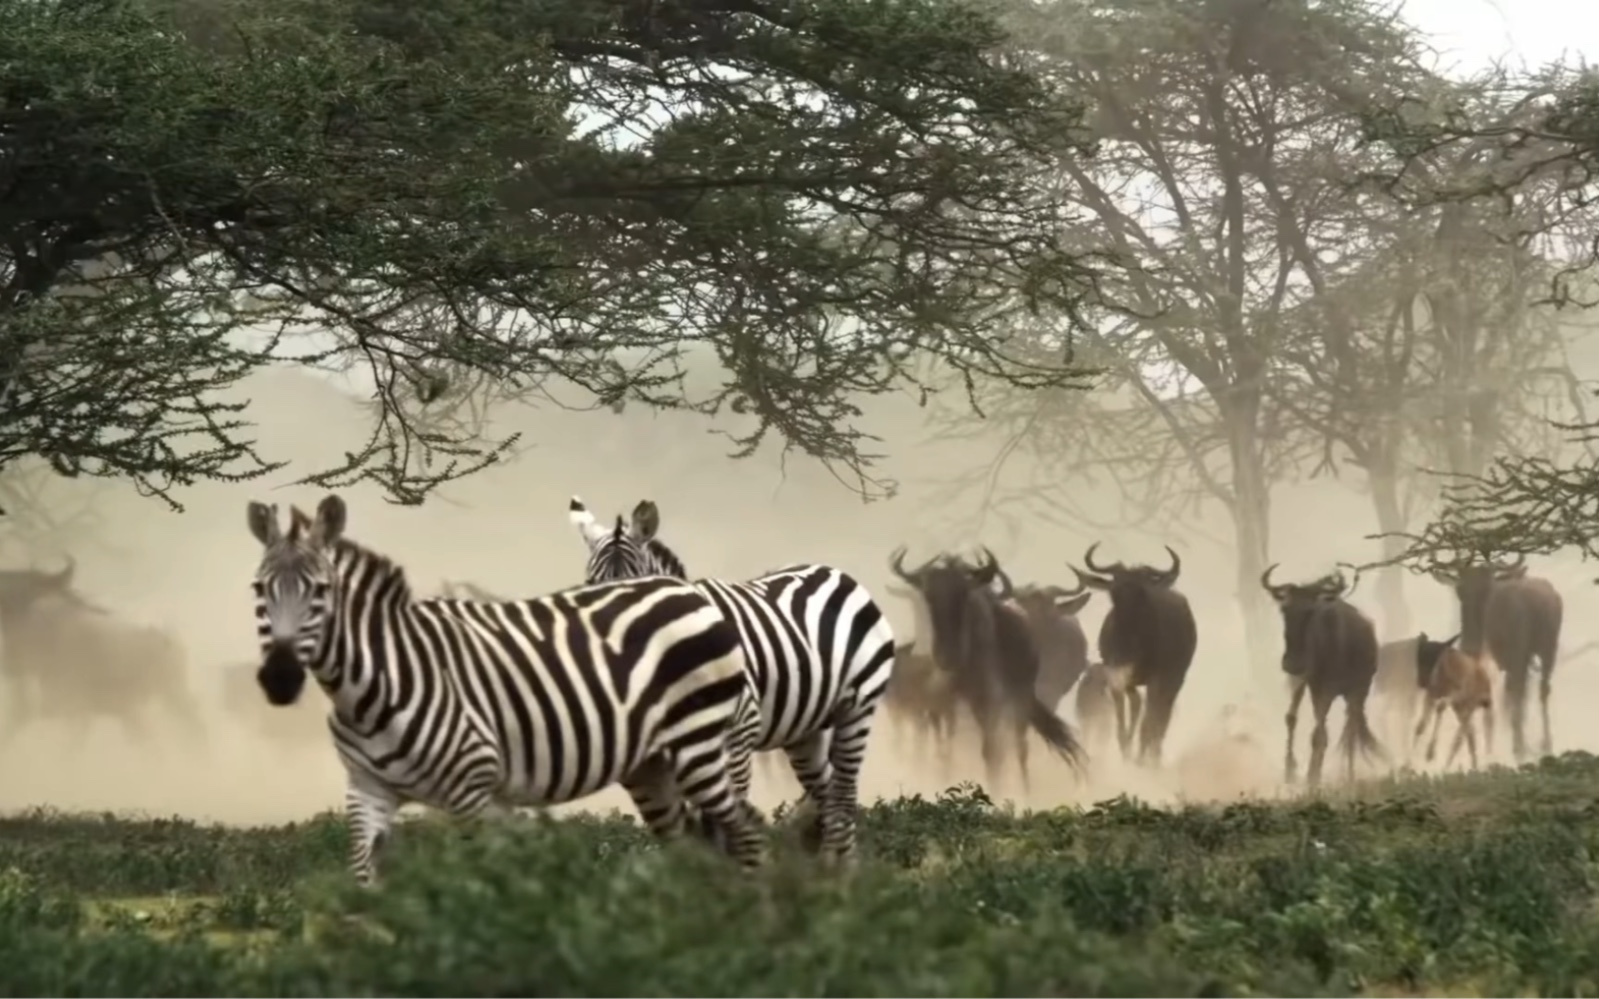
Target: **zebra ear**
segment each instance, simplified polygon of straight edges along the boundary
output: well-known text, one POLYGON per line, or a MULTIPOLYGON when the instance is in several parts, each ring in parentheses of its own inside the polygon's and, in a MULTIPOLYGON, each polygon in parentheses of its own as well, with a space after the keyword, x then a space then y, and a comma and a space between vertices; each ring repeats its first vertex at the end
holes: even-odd
POLYGON ((632 528, 635 535, 642 540, 649 540, 654 538, 658 530, 660 517, 656 504, 648 500, 642 500, 637 505, 632 515, 632 528))
POLYGON ((270 505, 251 500, 247 506, 247 521, 251 534, 264 546, 270 546, 281 540, 282 533, 276 504, 270 505))
POLYGON ((345 502, 336 494, 329 494, 318 505, 315 521, 311 525, 311 541, 319 547, 329 545, 342 538, 347 522, 347 508, 345 502))
POLYGON ((600 541, 607 532, 599 523, 580 498, 573 496, 569 503, 569 520, 579 531, 580 535, 588 545, 592 546, 600 541))

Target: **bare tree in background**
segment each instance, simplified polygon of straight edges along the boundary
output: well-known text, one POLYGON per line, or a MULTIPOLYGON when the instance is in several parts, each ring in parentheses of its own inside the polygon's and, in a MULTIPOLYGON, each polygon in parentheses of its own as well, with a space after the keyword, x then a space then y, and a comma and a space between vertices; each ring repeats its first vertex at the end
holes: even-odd
POLYGON ((1121 265, 1100 282, 1104 319, 1084 355, 1089 364, 1109 359, 1123 403, 1105 408, 1056 397, 1042 415, 1025 401, 1015 403, 1006 431, 1027 427, 1031 455, 1060 463, 1057 489, 1070 488, 1066 462, 1082 459, 1085 449, 1115 447, 1097 466, 1148 484, 1182 461, 1190 471, 1174 489, 1152 488, 1154 501, 1171 508, 1193 503, 1195 487, 1226 505, 1234 525, 1237 583, 1253 663, 1272 673, 1280 627, 1257 582, 1268 559, 1272 477, 1294 466, 1297 424, 1284 413, 1270 384, 1282 371, 1272 360, 1288 338, 1302 333, 1289 318, 1318 292, 1305 263, 1313 259, 1340 273, 1357 262, 1342 253, 1354 223, 1345 206, 1350 164, 1361 155, 1362 121, 1356 112, 1368 95, 1401 91, 1421 78, 1418 35, 1375 4, 1350 0, 1315 5, 1127 0, 1107 4, 1055 0, 1017 7, 1014 20, 1020 53, 1060 86, 1091 101, 1087 124, 1099 147, 1091 160, 1060 160, 1056 179, 1089 218, 1075 233, 1081 247, 1106 251, 1121 265), (1162 433, 1172 438, 1143 455, 1162 433))
MULTIPOLYGON (((1549 241, 1527 238, 1545 228, 1556 199, 1547 187, 1513 200, 1481 197, 1407 206, 1383 187, 1367 191, 1347 240, 1363 248, 1359 265, 1334 274, 1306 250, 1300 266, 1317 291, 1292 318, 1304 335, 1287 338, 1276 360, 1291 372, 1271 382, 1281 404, 1325 442, 1321 466, 1336 472, 1346 463, 1362 470, 1382 539, 1382 562, 1399 556, 1414 518, 1432 507, 1442 483, 1439 473, 1476 476, 1496 453, 1545 454, 1560 443, 1549 434, 1551 416, 1567 417, 1580 401, 1565 353, 1562 329, 1554 310, 1540 306, 1561 263, 1548 259, 1549 241)), ((1489 142, 1434 148, 1414 165, 1413 181, 1443 187, 1480 170, 1498 154, 1489 142)), ((1512 118, 1524 108, 1525 95, 1504 93, 1504 73, 1495 71, 1480 79, 1449 85, 1448 91, 1479 120, 1512 118)), ((1400 568, 1382 571, 1378 590, 1389 635, 1410 634, 1412 624, 1400 568)))
MULTIPOLYGON (((1439 515, 1418 535, 1405 530, 1388 540, 1384 561, 1424 570, 1574 547, 1588 556, 1599 556, 1593 537, 1599 528, 1599 425, 1587 419, 1575 379, 1559 353, 1572 326, 1593 324, 1588 314, 1566 315, 1559 324, 1535 306, 1592 306, 1599 218, 1595 217, 1599 155, 1599 83, 1588 70, 1555 65, 1532 75, 1495 74, 1488 98, 1402 102, 1369 116, 1370 136, 1390 152, 1397 167, 1380 176, 1385 188, 1411 206, 1431 211, 1452 238, 1442 262, 1448 295, 1427 303, 1439 328, 1478 347, 1497 336, 1506 344, 1471 368, 1460 368, 1466 380, 1453 395, 1439 447, 1447 473, 1439 515), (1566 416, 1540 429, 1525 429, 1532 415, 1517 407, 1540 392, 1566 401, 1566 416), (1541 440, 1529 447, 1524 434, 1544 439, 1552 432, 1565 436, 1569 445, 1561 454, 1541 440), (1452 160, 1470 167, 1440 174, 1436 164, 1452 160), (1510 335, 1518 319, 1524 328, 1521 338, 1510 335)), ((1455 363, 1477 361, 1461 351, 1455 363)))

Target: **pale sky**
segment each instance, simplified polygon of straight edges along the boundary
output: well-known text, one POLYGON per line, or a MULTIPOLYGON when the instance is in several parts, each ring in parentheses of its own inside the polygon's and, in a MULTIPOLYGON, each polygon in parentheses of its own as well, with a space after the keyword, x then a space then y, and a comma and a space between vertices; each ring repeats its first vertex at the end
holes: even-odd
POLYGON ((1599 62, 1599 6, 1584 0, 1406 0, 1401 7, 1408 20, 1433 36, 1447 66, 1454 64, 1467 72, 1485 67, 1495 57, 1506 56, 1532 69, 1565 56, 1599 62))

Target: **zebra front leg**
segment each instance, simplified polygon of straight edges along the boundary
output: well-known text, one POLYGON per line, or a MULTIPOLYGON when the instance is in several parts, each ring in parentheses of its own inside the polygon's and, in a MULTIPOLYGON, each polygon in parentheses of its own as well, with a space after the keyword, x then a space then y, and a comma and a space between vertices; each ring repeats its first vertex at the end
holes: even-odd
POLYGON ((346 790, 346 810, 350 831, 350 866, 358 884, 368 887, 374 886, 378 879, 376 859, 378 854, 390 836, 394 817, 400 805, 399 797, 387 789, 364 783, 359 784, 352 780, 346 790))

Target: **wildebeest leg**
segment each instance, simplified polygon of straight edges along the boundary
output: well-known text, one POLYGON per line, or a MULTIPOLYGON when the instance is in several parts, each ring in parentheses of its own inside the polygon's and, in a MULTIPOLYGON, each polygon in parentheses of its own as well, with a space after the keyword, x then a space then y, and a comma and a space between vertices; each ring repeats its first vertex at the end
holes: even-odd
POLYGON ((1127 720, 1128 708, 1125 691, 1113 688, 1110 693, 1115 714, 1117 743, 1124 759, 1130 754, 1131 730, 1127 720))
POLYGON ((1505 665, 1505 709, 1509 717, 1512 741, 1513 758, 1519 763, 1527 757, 1527 750, 1524 729, 1525 707, 1530 664, 1525 660, 1505 665))
POLYGON ((1137 686, 1129 686, 1126 690, 1128 708, 1127 715, 1127 731, 1123 746, 1123 756, 1136 762, 1141 756, 1141 747, 1135 746, 1135 734, 1140 733, 1146 713, 1145 696, 1137 686))
POLYGON ((1484 742, 1483 754, 1491 760, 1493 754, 1494 736, 1494 715, 1493 702, 1489 701, 1481 705, 1480 712, 1482 719, 1484 742))
POLYGON ((1441 719, 1448 705, 1446 701, 1440 700, 1430 706, 1430 712, 1424 713, 1416 731, 1418 741, 1425 730, 1430 715, 1432 723, 1432 732, 1424 758, 1427 763, 1431 764, 1435 760, 1436 749, 1441 727, 1441 719))
POLYGON ((1329 742, 1327 719, 1333 700, 1332 694, 1312 688, 1311 698, 1314 721, 1314 726, 1311 738, 1311 755, 1307 771, 1307 782, 1312 788, 1320 784, 1327 749, 1329 742))
POLYGON ((1016 748, 1018 766, 1023 792, 1030 792, 1029 754, 1029 741, 1030 725, 1027 717, 1018 710, 1007 708, 1008 723, 1013 727, 1013 736, 1016 748))
POLYGON ((1543 755, 1552 755, 1552 740, 1549 710, 1549 701, 1552 689, 1552 676, 1555 664, 1556 650, 1552 642, 1549 647, 1541 650, 1538 655, 1539 667, 1539 689, 1542 732, 1541 751, 1543 755))
POLYGON ((1292 783, 1297 780, 1297 766, 1294 747, 1298 713, 1306 690, 1306 683, 1298 682, 1291 691, 1290 704, 1285 716, 1286 732, 1286 751, 1284 767, 1285 782, 1292 783))
POLYGON ((1146 689, 1143 718, 1140 733, 1140 762, 1157 767, 1161 765, 1163 744, 1173 713, 1178 689, 1174 684, 1159 679, 1146 689))
POLYGON ((1457 731, 1443 768, 1447 771, 1453 764, 1463 744, 1468 750, 1473 772, 1479 768, 1478 754, 1475 736, 1472 726, 1473 708, 1456 706, 1455 711, 1457 722, 1457 731))

